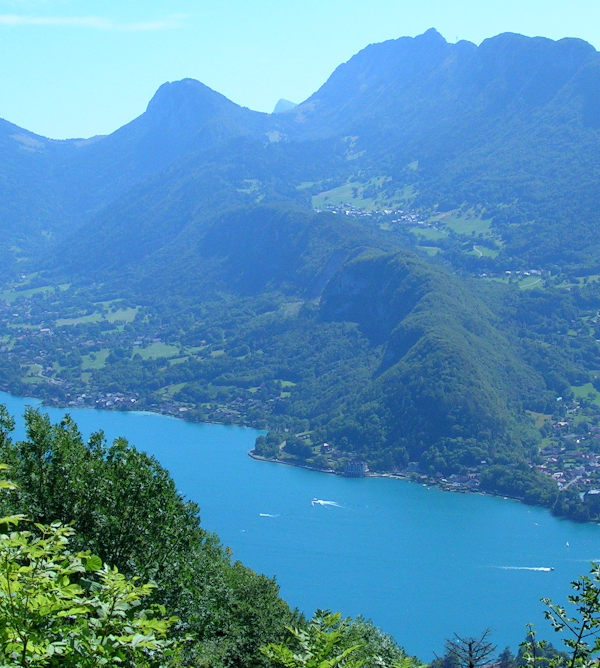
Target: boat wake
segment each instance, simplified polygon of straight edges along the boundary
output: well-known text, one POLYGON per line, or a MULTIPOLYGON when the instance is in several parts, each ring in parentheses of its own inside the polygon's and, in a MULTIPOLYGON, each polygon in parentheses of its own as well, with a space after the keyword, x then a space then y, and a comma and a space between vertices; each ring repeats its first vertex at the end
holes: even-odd
POLYGON ((517 566, 500 566, 496 568, 504 570, 516 570, 523 571, 546 572, 550 572, 554 570, 554 567, 545 567, 541 566, 537 567, 517 566))
POLYGON ((276 518, 280 516, 278 514, 264 513, 259 513, 259 517, 270 518, 276 518))
POLYGON ((313 506, 317 505, 324 506, 329 506, 341 508, 342 506, 336 502, 335 501, 325 500, 314 498, 313 498, 311 502, 312 507, 313 506))

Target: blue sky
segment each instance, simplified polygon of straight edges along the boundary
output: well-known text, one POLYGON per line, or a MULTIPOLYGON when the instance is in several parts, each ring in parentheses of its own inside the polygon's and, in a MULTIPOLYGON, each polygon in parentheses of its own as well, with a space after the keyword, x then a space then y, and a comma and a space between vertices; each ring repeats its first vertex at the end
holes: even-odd
POLYGON ((143 0, 0 0, 0 117, 50 138, 78 137, 111 132, 142 113, 160 83, 193 76, 238 104, 262 111, 271 111, 280 97, 300 102, 321 86, 334 69, 366 45, 406 35, 415 36, 435 26, 450 43, 463 38, 479 44, 484 38, 508 31, 557 39, 565 36, 582 38, 600 49, 600 0, 143 0))

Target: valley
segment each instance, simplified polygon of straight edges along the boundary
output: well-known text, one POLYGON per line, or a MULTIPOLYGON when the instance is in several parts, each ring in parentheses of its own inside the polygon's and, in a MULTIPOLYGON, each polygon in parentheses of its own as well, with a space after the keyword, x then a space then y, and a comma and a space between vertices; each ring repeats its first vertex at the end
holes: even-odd
POLYGON ((255 668, 334 666, 378 668, 580 668, 598 662, 600 618, 600 41, 600 5, 591 0, 514 3, 288 3, 97 3, 8 2, 0 16, 4 65, 0 123, 0 665, 255 668))
POLYGON ((550 507, 557 514, 583 520, 600 519, 592 492, 598 487, 600 253, 597 204, 600 136, 595 91, 600 79, 600 56, 588 43, 572 39, 556 41, 505 34, 475 44, 451 44, 433 29, 420 36, 371 45, 339 67, 311 98, 281 114, 262 114, 239 106, 196 80, 186 79, 161 85, 143 114, 107 137, 56 142, 2 121, 0 178, 2 247, 0 307, 1 389, 23 396, 37 396, 52 405, 155 411, 199 421, 252 426, 269 431, 256 445, 256 455, 325 470, 399 474, 458 489, 477 489, 550 507))

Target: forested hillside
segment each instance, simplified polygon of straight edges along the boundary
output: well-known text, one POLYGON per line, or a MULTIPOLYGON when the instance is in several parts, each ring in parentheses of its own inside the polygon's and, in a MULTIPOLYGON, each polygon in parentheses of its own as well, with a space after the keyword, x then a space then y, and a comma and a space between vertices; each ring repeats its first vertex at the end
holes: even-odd
POLYGON ((550 505, 556 512, 590 520, 600 513, 583 495, 600 483, 597 463, 600 398, 597 182, 600 169, 600 55, 586 42, 499 35, 480 44, 449 44, 433 29, 423 35, 369 46, 338 68, 315 94, 286 113, 262 114, 240 107, 195 80, 163 84, 141 116, 109 136, 57 142, 38 137, 5 121, 0 128, 0 229, 3 235, 1 388, 65 404, 158 410, 197 419, 262 426, 271 432, 256 445, 258 455, 356 475, 367 470, 415 475, 463 489, 484 489, 550 505))
MULTIPOLYGON (((208 668, 276 666, 260 648, 283 643, 287 636, 286 625, 310 632, 311 627, 299 612, 291 610, 279 596, 275 581, 245 568, 215 536, 201 527, 198 506, 180 497, 169 474, 153 458, 141 453, 121 437, 109 445, 99 431, 85 441, 69 416, 53 425, 45 414, 29 408, 25 416, 27 435, 23 442, 11 439, 14 421, 0 405, 0 459, 11 464, 1 470, 13 483, 2 480, 0 502, 0 622, 0 657, 5 666, 87 666, 203 666, 208 668)), ((340 622, 339 616, 322 625, 323 632, 340 630, 327 652, 358 646, 354 656, 373 666, 413 665, 402 649, 369 622, 359 619, 340 622)))

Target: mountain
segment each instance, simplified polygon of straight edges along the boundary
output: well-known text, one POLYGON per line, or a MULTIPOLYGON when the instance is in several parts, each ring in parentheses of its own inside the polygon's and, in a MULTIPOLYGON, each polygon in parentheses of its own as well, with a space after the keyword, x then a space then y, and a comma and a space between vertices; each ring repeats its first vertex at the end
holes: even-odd
MULTIPOLYGON (((600 56, 589 44, 572 38, 556 41, 505 34, 484 41, 479 47, 464 41, 449 45, 433 28, 417 38, 403 38, 369 46, 339 67, 314 95, 285 114, 263 114, 243 108, 191 78, 162 85, 142 115, 109 136, 55 143, 7 124, 2 145, 6 160, 4 227, 8 247, 16 240, 18 226, 26 226, 23 254, 76 230, 119 198, 136 198, 151 182, 164 184, 165 191, 178 189, 167 182, 186 179, 184 171, 210 171, 217 163, 235 173, 238 159, 245 165, 243 178, 260 186, 270 182, 264 195, 309 201, 311 196, 353 182, 364 187, 377 178, 383 198, 429 209, 449 210, 463 206, 484 207, 492 219, 502 255, 512 263, 537 264, 560 261, 557 209, 570 221, 569 232, 577 263, 590 261, 587 220, 596 216, 596 185, 600 172, 600 96, 600 56), (506 225, 515 222, 523 225, 524 234, 506 225), (542 243, 529 243, 533 233, 542 243)), ((233 190, 244 189, 238 180, 233 190)))
POLYGON ((411 460, 433 475, 480 467, 481 463, 534 465, 540 436, 528 417, 554 415, 557 399, 595 382, 595 319, 600 303, 594 277, 600 273, 597 192, 600 169, 600 54, 584 42, 502 34, 476 45, 463 41, 451 45, 433 29, 423 35, 370 45, 339 67, 314 95, 285 113, 262 114, 239 106, 197 81, 186 79, 161 86, 143 114, 107 137, 56 142, 0 122, 0 216, 6 295, 25 299, 24 290, 40 290, 32 304, 14 310, 23 321, 5 328, 6 374, 13 389, 45 393, 63 401, 127 391, 150 409, 182 409, 195 419, 236 421, 272 428, 272 440, 305 430, 313 440, 312 462, 319 442, 333 443, 341 468, 355 457, 380 470, 402 469, 411 460), (122 310, 131 320, 112 327, 122 310), (147 340, 157 347, 139 352, 147 340))
POLYGON ((283 98, 279 99, 274 108, 272 114, 284 113, 290 111, 296 107, 298 103, 295 103, 283 98))
POLYGON ((477 464, 476 457, 498 456, 501 450, 524 456, 523 447, 532 436, 523 422, 519 425, 513 417, 532 395, 544 391, 542 379, 523 361, 502 324, 475 291, 438 268, 429 267, 401 254, 377 254, 360 257, 344 265, 324 291, 321 309, 324 318, 356 322, 372 342, 381 344, 380 362, 368 388, 355 400, 353 430, 371 432, 348 440, 364 444, 358 451, 363 458, 372 459, 377 443, 398 461, 398 450, 411 460, 422 461, 445 457, 447 461, 436 466, 448 473, 459 465, 477 464), (374 421, 380 425, 381 434, 378 439, 371 431, 374 421), (378 421, 373 413, 373 406, 377 406, 378 421))
MULTIPOLYGON (((539 264, 560 261, 562 246, 556 213, 570 222, 569 237, 580 264, 594 254, 585 249, 596 242, 586 232, 589 219, 597 220, 595 205, 600 166, 600 96, 600 53, 580 39, 549 40, 506 33, 486 40, 478 47, 466 41, 449 44, 433 29, 416 38, 402 38, 367 47, 336 70, 316 93, 290 113, 290 134, 318 136, 345 135, 352 138, 352 160, 376 175, 389 177, 386 187, 391 196, 409 183, 415 194, 413 205, 454 209, 464 204, 484 206, 494 218, 505 245, 503 253, 513 261, 539 264), (508 221, 527 221, 524 234, 513 241, 505 227, 508 221)), ((352 164, 346 174, 350 175, 357 165, 352 164)))
MULTIPOLYGON (((562 220, 569 220, 570 263, 590 263, 598 243, 587 221, 595 218, 596 185, 600 172, 600 131, 594 125, 594 86, 600 86, 600 56, 591 46, 577 39, 551 40, 506 34, 484 41, 479 48, 465 41, 450 45, 432 29, 418 38, 403 38, 368 47, 338 68, 317 93, 288 113, 268 116, 241 108, 191 79, 162 86, 142 116, 109 137, 82 148, 71 187, 78 211, 87 211, 95 216, 72 234, 90 241, 113 238, 120 249, 131 249, 134 245, 119 241, 128 228, 140 235, 140 222, 120 225, 115 233, 105 232, 110 219, 149 209, 148 215, 138 217, 160 244, 183 226, 190 209, 207 213, 262 198, 309 202, 306 196, 328 190, 328 186, 379 179, 383 196, 392 201, 408 189, 410 206, 444 210, 467 206, 484 207, 491 219, 502 263, 522 267, 564 263, 564 231, 559 229, 562 220), (96 202, 109 200, 120 197, 103 210, 96 202)), ((60 256, 77 257, 66 248, 60 256)))
POLYGON ((70 230, 76 230, 80 223, 129 190, 160 173, 174 162, 194 153, 211 149, 234 138, 246 136, 259 136, 266 131, 267 116, 238 106, 197 81, 187 79, 161 86, 142 115, 110 135, 84 140, 53 141, 35 135, 6 122, 0 128, 0 147, 3 157, 5 215, 2 220, 9 247, 21 239, 22 254, 26 256, 43 244, 61 237, 70 230))
POLYGON ((56 142, 34 134, 5 121, 0 120, 0 153, 2 157, 0 168, 0 198, 3 204, 0 219, 0 274, 15 268, 15 263, 30 246, 38 247, 43 244, 42 233, 48 228, 47 217, 49 212, 60 208, 60 190, 56 188, 51 176, 52 172, 60 170, 60 154, 61 142, 56 142))
POLYGON ((142 115, 110 135, 99 140, 82 146, 72 155, 66 177, 75 195, 72 199, 77 211, 92 214, 130 189, 159 174, 173 163, 199 152, 210 150, 237 137, 261 135, 266 129, 267 116, 238 106, 220 94, 194 80, 186 79, 178 82, 162 84, 142 115))
MULTIPOLYGON (((583 106, 591 104, 589 97, 590 82, 585 82, 583 74, 598 66, 600 56, 589 44, 577 39, 550 40, 543 38, 529 38, 509 33, 485 40, 479 47, 465 40, 451 45, 433 28, 417 38, 402 38, 368 46, 336 70, 319 90, 297 107, 293 115, 300 124, 317 126, 320 132, 335 133, 369 132, 392 133, 393 138, 405 138, 415 133, 414 144, 422 140, 425 129, 442 128, 447 125, 460 126, 471 118, 507 120, 506 112, 519 115, 547 106, 567 87, 571 90, 571 97, 584 94, 583 106), (384 123, 378 128, 370 127, 375 117, 384 123)), ((584 122, 594 115, 586 111, 584 122)))
POLYGON ((234 137, 256 135, 266 131, 267 116, 241 107, 197 81, 189 79, 163 84, 158 90, 142 115, 110 135, 86 148, 78 157, 75 168, 83 171, 85 179, 90 178, 91 166, 95 167, 94 177, 99 185, 109 183, 118 190, 119 184, 129 185, 159 172, 174 161, 192 153, 211 148, 234 137))

